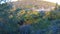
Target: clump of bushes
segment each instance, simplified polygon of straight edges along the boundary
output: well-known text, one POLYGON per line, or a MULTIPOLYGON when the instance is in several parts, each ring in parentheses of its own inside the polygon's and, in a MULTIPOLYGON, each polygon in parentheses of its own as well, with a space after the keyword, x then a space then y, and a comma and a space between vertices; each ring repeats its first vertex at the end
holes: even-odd
POLYGON ((13 11, 11 11, 12 8, 10 8, 9 6, 7 6, 7 4, 4 4, 4 5, 0 5, 1 7, 0 7, 0 30, 1 32, 5 32, 5 33, 12 33, 15 34, 15 33, 18 33, 17 30, 19 26, 18 26, 18 22, 21 20, 23 21, 23 18, 25 22, 24 22, 25 24, 31 24, 32 27, 31 27, 35 34, 35 32, 45 32, 46 34, 49 34, 50 33, 52 34, 52 32, 54 32, 55 29, 55 33, 57 28, 59 28, 59 27, 57 27, 57 25, 60 26, 59 24, 60 24, 59 19, 60 19, 60 11, 55 11, 56 10, 48 12, 46 11, 46 12, 43 11, 43 12, 31 11, 31 10, 23 10, 24 9, 19 8, 13 11), (9 10, 6 9, 5 8, 9 7, 9 10), (59 23, 59 24, 55 24, 56 22, 59 23), (5 8, 2 7, 5 7, 5 8), (55 21, 55 20, 57 20, 55 21), (52 32, 51 31, 52 30, 52 32), (7 7, 6 7, 7 6, 7 7), (2 9, 1 9, 2 8, 2 9), (55 25, 54 24, 55 24, 55 25))

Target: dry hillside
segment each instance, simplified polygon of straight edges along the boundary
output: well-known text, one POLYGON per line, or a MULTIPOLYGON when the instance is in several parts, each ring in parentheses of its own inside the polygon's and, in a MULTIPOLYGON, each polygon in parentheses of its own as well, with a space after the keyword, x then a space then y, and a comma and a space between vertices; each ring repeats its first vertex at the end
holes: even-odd
POLYGON ((13 6, 17 7, 15 8, 20 8, 20 7, 24 8, 28 8, 29 5, 29 8, 34 7, 32 6, 39 8, 45 7, 43 8, 53 7, 57 4, 45 1, 41 1, 31 0, 26 0, 24 1, 20 1, 12 2, 13 6))

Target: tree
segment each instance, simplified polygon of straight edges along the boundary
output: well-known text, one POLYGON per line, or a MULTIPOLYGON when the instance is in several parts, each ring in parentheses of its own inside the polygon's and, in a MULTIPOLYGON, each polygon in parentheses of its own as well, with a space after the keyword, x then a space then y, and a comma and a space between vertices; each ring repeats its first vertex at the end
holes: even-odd
MULTIPOLYGON (((7 32, 11 31, 11 32, 16 30, 17 29, 13 27, 17 27, 17 26, 15 22, 17 21, 14 22, 14 20, 15 18, 10 19, 9 16, 12 15, 13 15, 13 12, 10 11, 12 8, 10 4, 4 3, 5 4, 0 4, 0 19, 3 18, 3 20, 0 20, 1 23, 5 25, 1 26, 3 27, 2 31, 7 32), (4 21, 5 21, 5 22, 4 23, 4 21)), ((14 16, 15 16, 16 15, 14 15, 14 16)), ((0 31, 1 31, 1 30, 0 29, 0 31)))
POLYGON ((7 2, 11 2, 11 0, 0 0, 0 4, 2 4, 2 2, 6 3, 7 2))
POLYGON ((58 3, 56 3, 55 10, 58 10, 58 3))
POLYGON ((0 4, 3 2, 1 1, 6 2, 6 0, 5 0, 0 0, 0 4))
POLYGON ((58 8, 59 12, 60 10, 60 5, 58 8))

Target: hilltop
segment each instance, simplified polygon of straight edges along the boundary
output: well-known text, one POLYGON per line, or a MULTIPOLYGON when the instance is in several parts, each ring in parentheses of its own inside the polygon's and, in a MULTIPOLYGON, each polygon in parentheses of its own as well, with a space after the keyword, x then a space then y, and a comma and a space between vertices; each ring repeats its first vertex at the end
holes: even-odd
POLYGON ((40 8, 45 7, 43 8, 55 7, 56 4, 54 3, 49 2, 45 1, 40 1, 30 0, 26 0, 24 1, 20 1, 12 2, 13 6, 15 6, 17 8, 29 8, 33 7, 40 8))

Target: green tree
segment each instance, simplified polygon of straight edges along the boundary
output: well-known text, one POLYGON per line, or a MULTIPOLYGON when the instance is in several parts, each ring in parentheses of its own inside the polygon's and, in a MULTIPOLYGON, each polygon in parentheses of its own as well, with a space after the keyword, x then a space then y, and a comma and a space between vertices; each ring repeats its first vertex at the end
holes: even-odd
POLYGON ((55 8, 55 10, 58 10, 58 3, 56 3, 55 8))

